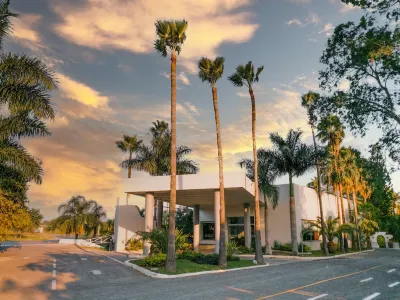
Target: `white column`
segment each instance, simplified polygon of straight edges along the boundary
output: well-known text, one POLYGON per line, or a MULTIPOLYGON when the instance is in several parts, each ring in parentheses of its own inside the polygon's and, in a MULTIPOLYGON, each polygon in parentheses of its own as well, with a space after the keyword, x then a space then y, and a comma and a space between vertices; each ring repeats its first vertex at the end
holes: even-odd
POLYGON ((219 253, 220 231, 220 191, 218 190, 217 189, 214 193, 214 217, 215 237, 215 251, 218 255, 219 253))
POLYGON ((193 231, 193 247, 194 251, 199 252, 200 240, 200 235, 199 216, 199 205, 196 205, 194 206, 193 221, 194 226, 193 231))
POLYGON ((245 245, 246 247, 251 248, 251 226, 250 209, 250 205, 249 203, 245 203, 244 206, 244 229, 245 245))
MULTIPOLYGON (((152 193, 146 193, 145 198, 145 232, 149 232, 153 230, 154 222, 154 194, 152 193)), ((144 245, 143 250, 143 254, 147 256, 150 252, 150 248, 151 244, 149 242, 145 242, 144 245)))

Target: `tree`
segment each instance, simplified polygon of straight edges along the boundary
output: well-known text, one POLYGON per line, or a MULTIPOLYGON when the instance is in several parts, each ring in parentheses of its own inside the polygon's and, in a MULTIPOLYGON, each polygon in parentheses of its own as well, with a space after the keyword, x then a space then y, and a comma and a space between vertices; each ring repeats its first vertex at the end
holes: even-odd
MULTIPOLYGON (((316 142, 315 132, 316 126, 318 119, 315 112, 316 108, 316 103, 320 97, 320 95, 316 93, 310 92, 302 96, 302 106, 307 109, 308 120, 311 128, 315 154, 319 150, 316 142)), ((325 220, 323 212, 323 204, 321 195, 322 191, 321 186, 321 179, 320 172, 319 159, 317 155, 315 155, 315 164, 317 175, 316 181, 317 185, 317 192, 320 210, 320 216, 321 220, 325 220)), ((323 240, 323 250, 326 256, 329 254, 328 249, 324 222, 321 222, 321 229, 323 240)))
POLYGON ((271 153, 272 167, 279 177, 287 174, 289 175, 290 213, 291 235, 292 251, 292 255, 296 256, 298 253, 298 248, 297 246, 298 242, 296 218, 296 213, 293 182, 293 178, 303 175, 307 171, 314 166, 314 152, 313 148, 301 142, 302 130, 295 130, 291 129, 287 135, 286 139, 282 138, 279 134, 275 133, 270 134, 270 139, 273 145, 273 150, 271 153))
POLYGON ((79 235, 83 232, 85 223, 86 225, 90 220, 90 213, 91 203, 85 199, 85 197, 79 195, 77 196, 73 196, 66 204, 61 204, 58 208, 58 212, 61 213, 61 216, 64 217, 63 222, 58 226, 63 229, 71 228, 75 235, 75 239, 78 239, 79 235))
POLYGON ((193 236, 193 210, 187 207, 182 207, 177 209, 176 218, 176 227, 182 234, 190 236, 193 236))
POLYGON ((249 92, 251 101, 252 121, 252 129, 253 151, 254 168, 255 208, 255 245, 256 243, 255 259, 259 265, 265 263, 262 255, 261 236, 260 209, 259 205, 258 174, 257 152, 256 141, 256 113, 255 98, 253 88, 253 84, 259 81, 259 76, 263 70, 263 66, 259 67, 255 73, 254 66, 250 60, 246 65, 240 65, 236 68, 236 72, 228 78, 235 87, 247 87, 249 92))
POLYGON ((139 140, 136 135, 132 136, 124 135, 122 140, 119 140, 114 143, 116 144, 118 149, 125 153, 128 152, 129 156, 128 159, 125 160, 119 165, 123 168, 128 170, 128 178, 131 178, 132 170, 137 162, 137 160, 133 158, 133 154, 138 151, 140 146, 141 146, 142 140, 139 140))
POLYGON ((188 24, 186 20, 178 21, 172 20, 174 21, 159 21, 155 22, 157 38, 155 42, 155 50, 165 58, 168 54, 168 49, 171 54, 171 71, 170 75, 171 81, 171 172, 170 193, 169 224, 168 247, 166 265, 166 270, 169 272, 176 273, 175 246, 175 226, 176 204, 176 63, 177 57, 180 53, 184 42, 186 38, 186 31, 188 24))
POLYGON ((399 164, 398 146, 400 139, 400 132, 398 127, 400 123, 398 86, 400 78, 400 29, 396 24, 400 15, 400 4, 398 0, 341 0, 345 3, 360 6, 365 12, 358 23, 350 22, 338 25, 330 38, 320 61, 326 68, 320 72, 320 85, 325 91, 332 92, 330 96, 322 97, 318 104, 319 109, 322 114, 329 114, 334 112, 342 117, 352 131, 364 135, 369 128, 379 127, 382 133, 380 144, 389 150, 389 156, 399 164), (340 84, 348 81, 348 90, 340 90, 340 84), (375 126, 369 126, 372 122, 375 126))
POLYGON ((37 229, 40 225, 43 218, 43 216, 40 212, 40 209, 37 209, 33 208, 29 210, 28 210, 33 228, 33 229, 37 229))
POLYGON ((90 210, 88 218, 88 224, 90 225, 90 229, 93 231, 93 235, 95 238, 97 234, 100 233, 100 228, 102 221, 102 220, 106 218, 106 213, 103 207, 104 206, 99 205, 96 201, 90 199, 89 204, 90 208, 88 209, 90 210))
MULTIPOLYGON (((269 212, 267 202, 268 200, 274 209, 277 207, 279 199, 279 191, 278 187, 273 184, 278 174, 273 170, 271 158, 272 158, 270 151, 263 149, 258 149, 257 153, 258 167, 258 180, 259 190, 261 190, 263 194, 264 200, 264 215, 266 250, 266 254, 270 255, 272 254, 272 250, 269 237, 269 228, 268 224, 269 216, 268 218, 269 212)), ((247 172, 247 176, 254 182, 254 164, 253 160, 249 159, 242 159, 237 163, 241 168, 245 168, 247 172)))
POLYGON ((217 91, 216 83, 222 76, 224 69, 224 57, 218 57, 213 61, 204 57, 198 61, 199 77, 203 82, 207 82, 211 85, 216 126, 217 144, 218 153, 219 173, 220 210, 220 226, 219 265, 223 268, 227 268, 227 251, 226 247, 227 231, 225 207, 223 168, 223 158, 221 136, 220 120, 219 113, 217 91))

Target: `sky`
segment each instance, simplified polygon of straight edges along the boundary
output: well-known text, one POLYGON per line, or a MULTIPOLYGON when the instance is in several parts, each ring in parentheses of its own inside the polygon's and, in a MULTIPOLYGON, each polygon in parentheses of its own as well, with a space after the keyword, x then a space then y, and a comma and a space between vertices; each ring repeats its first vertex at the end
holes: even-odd
MULTIPOLYGON (((57 114, 55 120, 48 124, 52 133, 51 137, 26 139, 21 141, 31 153, 43 161, 44 176, 42 185, 32 184, 28 194, 31 206, 40 208, 46 219, 57 217, 57 205, 78 194, 97 201, 106 208, 109 218, 113 217, 116 200, 122 190, 121 181, 128 173, 118 167, 124 156, 113 143, 125 134, 136 135, 146 143, 150 140, 149 129, 155 120, 170 120, 170 85, 169 76, 170 60, 157 54, 154 49, 156 20, 185 18, 188 22, 187 39, 178 58, 177 77, 177 144, 190 146, 194 150, 190 158, 199 163, 201 173, 218 172, 214 115, 210 86, 197 77, 197 60, 202 57, 223 56, 226 60, 223 78, 217 83, 221 123, 225 172, 239 171, 238 160, 252 155, 250 99, 246 88, 234 88, 227 79, 238 65, 253 61, 256 67, 263 65, 264 70, 255 88, 257 115, 257 146, 267 148, 271 146, 268 136, 273 131, 285 136, 289 129, 301 128, 304 132, 303 141, 311 143, 305 110, 301 107, 300 96, 310 90, 319 91, 318 71, 322 69, 319 59, 336 24, 359 19, 361 11, 338 0, 62 0, 12 0, 11 10, 21 15, 13 21, 13 34, 6 42, 5 50, 38 57, 52 69, 59 83, 59 89, 51 94, 57 114)), ((378 135, 373 129, 366 138, 354 137, 347 131, 344 146, 352 146, 367 154, 369 144, 378 140, 378 135)), ((310 172, 294 181, 299 184, 307 184, 315 174, 310 172)), ((395 189, 399 192, 400 184, 395 183, 400 174, 392 174, 395 189)), ((285 183, 289 180, 282 176, 276 184, 285 183)), ((344 90, 349 86, 345 81, 339 87, 344 90)), ((143 176, 135 171, 133 177, 143 176)))

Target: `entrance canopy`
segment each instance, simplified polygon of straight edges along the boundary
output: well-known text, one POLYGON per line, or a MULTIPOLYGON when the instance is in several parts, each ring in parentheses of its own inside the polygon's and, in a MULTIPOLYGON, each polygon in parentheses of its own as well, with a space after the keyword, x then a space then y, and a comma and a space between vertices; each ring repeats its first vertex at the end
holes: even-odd
MULTIPOLYGON (((180 175, 176 176, 177 182, 177 204, 192 207, 195 205, 214 205, 214 195, 215 191, 219 190, 219 176, 217 171, 216 173, 206 174, 180 175)), ((170 194, 170 176, 149 176, 147 177, 125 179, 125 193, 131 194, 144 197, 148 193, 153 193, 155 199, 169 202, 170 194)), ((226 206, 234 206, 245 203, 254 203, 254 183, 242 172, 237 172, 233 173, 224 173, 225 198, 226 206)))

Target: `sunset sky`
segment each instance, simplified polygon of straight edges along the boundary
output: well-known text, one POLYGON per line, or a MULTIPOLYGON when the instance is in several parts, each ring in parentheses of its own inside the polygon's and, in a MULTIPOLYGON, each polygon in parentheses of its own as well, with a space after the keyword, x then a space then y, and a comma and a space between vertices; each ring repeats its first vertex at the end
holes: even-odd
MULTIPOLYGON (((195 149, 191 158, 198 162, 202 172, 217 172, 215 126, 210 87, 197 78, 196 63, 200 57, 224 56, 226 60, 224 77, 218 83, 225 171, 238 171, 237 162, 240 158, 252 156, 250 102, 247 90, 235 88, 226 80, 237 65, 252 60, 256 66, 265 65, 260 81, 255 87, 257 108, 257 142, 259 147, 269 147, 268 133, 275 132, 285 135, 290 128, 302 128, 305 132, 304 140, 311 144, 310 131, 306 122, 306 115, 300 104, 300 95, 310 90, 318 91, 318 72, 322 67, 319 60, 328 38, 336 25, 349 20, 357 20, 361 14, 358 9, 343 4, 339 0, 84 0, 12 0, 10 8, 21 16, 13 21, 14 35, 8 39, 5 50, 39 57, 52 68, 59 82, 59 90, 52 95, 57 114, 55 121, 49 124, 53 136, 45 138, 24 139, 23 143, 34 155, 42 159, 45 173, 42 185, 32 185, 29 192, 30 205, 40 208, 46 219, 57 216, 56 207, 73 195, 81 194, 100 203, 106 208, 109 217, 113 217, 116 200, 121 191, 121 180, 127 173, 118 166, 124 157, 115 146, 114 141, 126 134, 137 134, 145 143, 149 141, 148 129, 156 119, 169 121, 170 88, 169 75, 169 59, 160 57, 153 49, 155 34, 154 22, 159 19, 188 19, 187 41, 178 59, 177 78, 178 125, 177 132, 178 142, 195 149)), ((344 145, 350 145, 366 153, 369 144, 378 140, 378 135, 372 130, 364 140, 347 133, 344 145)), ((294 181, 305 185, 314 174, 312 172, 294 181)), ((394 187, 398 192, 400 185, 395 180, 399 174, 393 174, 394 187)), ((286 183, 288 178, 282 177, 276 183, 286 183)), ((341 88, 346 89, 347 84, 343 81, 341 88)))

